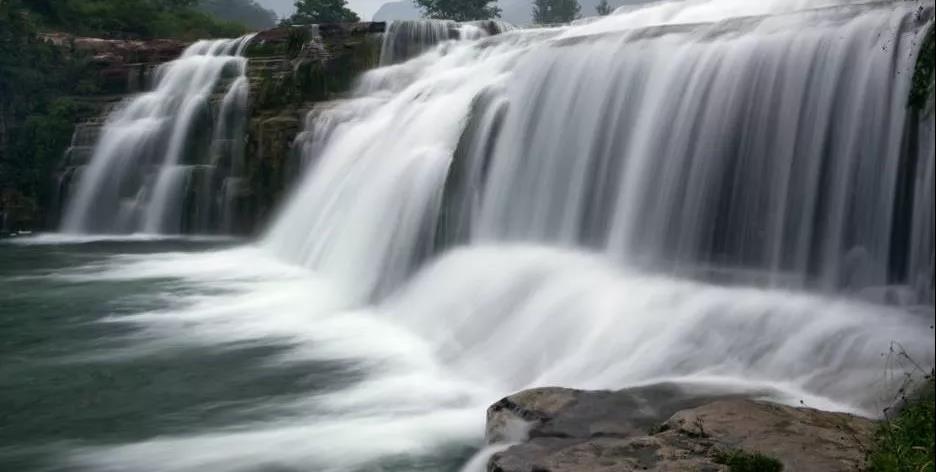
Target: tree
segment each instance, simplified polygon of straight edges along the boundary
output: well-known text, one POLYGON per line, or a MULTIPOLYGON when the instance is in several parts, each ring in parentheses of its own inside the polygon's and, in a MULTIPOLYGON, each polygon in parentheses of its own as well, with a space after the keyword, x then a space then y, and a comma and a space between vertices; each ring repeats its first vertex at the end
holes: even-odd
POLYGON ((414 0, 417 7, 422 11, 424 16, 428 18, 439 19, 447 19, 457 21, 463 21, 484 20, 500 17, 501 10, 495 3, 490 0, 414 0))
POLYGON ((596 7, 596 12, 601 16, 606 16, 610 14, 612 10, 607 0, 600 0, 596 7))
POLYGON ((566 23, 572 21, 580 16, 580 6, 577 0, 534 0, 533 9, 533 15, 534 23, 539 24, 547 24, 566 23))
POLYGON ((296 12, 286 22, 290 24, 313 24, 328 23, 355 22, 360 21, 358 15, 348 8, 346 0, 296 0, 295 4, 296 12))
MULTIPOLYGON (((201 39, 207 37, 229 37, 242 35, 246 30, 242 25, 217 19, 197 9, 201 0, 29 0, 22 3, 22 8, 29 12, 31 18, 43 30, 61 31, 83 36, 114 38, 143 39, 158 37, 166 37, 190 39, 201 39)), ((0 0, 1 5, 9 0, 0 0)))

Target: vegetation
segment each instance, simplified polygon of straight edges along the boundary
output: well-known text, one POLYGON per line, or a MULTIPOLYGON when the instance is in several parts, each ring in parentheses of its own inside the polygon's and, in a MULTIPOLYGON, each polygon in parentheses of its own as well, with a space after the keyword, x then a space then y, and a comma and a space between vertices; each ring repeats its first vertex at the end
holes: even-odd
POLYGON ((714 462, 727 466, 730 472, 779 472, 783 470, 783 464, 776 459, 757 453, 751 453, 740 450, 732 451, 717 451, 714 458, 714 462))
POLYGON ((612 10, 607 0, 601 0, 596 6, 596 12, 601 16, 606 16, 610 14, 612 10))
POLYGON ((428 18, 439 19, 448 19, 458 21, 463 21, 484 20, 500 17, 501 9, 492 0, 414 0, 417 7, 422 11, 424 16, 428 18))
POLYGON ((934 422, 936 418, 936 395, 934 395, 934 382, 932 372, 928 377, 924 387, 916 396, 904 399, 907 405, 895 416, 882 423, 875 434, 875 442, 868 457, 869 469, 872 472, 934 472, 934 443, 936 439, 934 435, 934 422))
POLYGON ((275 19, 273 13, 261 8, 252 0, 0 0, 0 213, 14 216, 13 221, 25 222, 26 227, 41 224, 41 209, 53 207, 54 189, 51 184, 56 167, 69 143, 75 122, 89 116, 96 109, 68 97, 100 93, 100 77, 90 65, 90 59, 65 47, 52 45, 42 38, 43 32, 62 32, 76 35, 121 39, 236 37, 248 31, 244 25, 227 20, 241 21, 257 28, 271 26, 275 19))
POLYGON ((295 4, 296 12, 284 23, 295 25, 350 22, 356 22, 360 20, 357 14, 348 8, 346 0, 296 0, 295 4))
POLYGON ((580 6, 577 0, 534 0, 533 7, 533 19, 535 24, 548 24, 567 23, 579 17, 580 15, 580 6))
POLYGON ((81 106, 63 97, 87 85, 84 75, 84 62, 82 58, 71 56, 40 39, 34 17, 28 15, 20 0, 0 0, 0 211, 20 214, 19 220, 35 218, 34 210, 50 197, 50 189, 47 184, 70 139, 75 118, 82 110, 81 106))
POLYGON ((936 72, 936 41, 934 37, 934 32, 936 28, 931 27, 921 47, 913 79, 913 83, 909 100, 909 105, 916 110, 921 110, 925 108, 930 97, 933 92, 934 76, 936 72))
POLYGON ((19 6, 27 11, 40 29, 68 32, 79 35, 112 38, 144 39, 157 37, 193 39, 208 37, 237 37, 247 30, 242 24, 219 20, 196 8, 199 0, 31 0, 24 2, 17 0, 2 0, 19 6))

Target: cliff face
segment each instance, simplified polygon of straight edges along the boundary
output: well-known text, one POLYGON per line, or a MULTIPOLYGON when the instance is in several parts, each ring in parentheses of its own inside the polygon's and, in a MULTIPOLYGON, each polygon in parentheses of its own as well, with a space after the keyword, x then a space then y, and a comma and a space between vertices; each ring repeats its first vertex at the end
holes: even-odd
POLYGON ((106 96, 110 94, 125 94, 138 92, 143 90, 152 71, 158 65, 172 60, 179 56, 188 44, 181 41, 164 39, 145 41, 114 40, 76 37, 68 34, 55 33, 42 35, 42 39, 68 51, 73 55, 84 58, 92 80, 87 96, 106 96))
POLYGON ((7 174, 0 177, 0 235, 15 231, 53 228, 57 219, 56 209, 59 205, 59 183, 70 176, 63 169, 88 158, 102 119, 113 104, 130 94, 142 91, 156 66, 178 56, 188 44, 171 40, 139 41, 107 40, 77 37, 65 34, 42 34, 35 38, 30 54, 42 52, 44 56, 32 58, 42 66, 11 79, 14 89, 0 99, 0 170, 7 174))
MULTIPOLYGON (((195 211, 200 191, 225 196, 230 213, 224 228, 209 228, 208 232, 228 232, 244 235, 252 234, 262 227, 286 189, 300 173, 300 165, 292 149, 293 142, 303 127, 304 118, 308 112, 347 92, 360 73, 377 65, 384 23, 352 23, 277 28, 257 33, 246 50, 250 91, 243 160, 224 182, 193 182, 193 191, 186 196, 187 211, 195 211)), ((0 208, 0 230, 5 233, 18 230, 55 230, 66 198, 75 178, 89 161, 107 115, 119 102, 150 87, 157 67, 180 56, 188 43, 170 40, 134 41, 83 38, 62 34, 46 34, 41 39, 56 46, 82 65, 82 84, 68 100, 79 105, 70 126, 60 131, 61 149, 56 152, 63 157, 53 175, 47 177, 50 197, 43 199, 24 199, 8 191, 0 208)), ((0 139, 5 128, 0 126, 0 139)))
MULTIPOLYGON (((96 142, 108 113, 123 99, 133 94, 146 90, 158 66, 179 56, 189 43, 173 40, 134 41, 76 37, 64 34, 46 34, 43 39, 63 49, 81 61, 85 78, 76 95, 70 96, 69 100, 77 104, 78 111, 67 149, 63 153, 63 158, 50 184, 50 201, 39 202, 34 210, 36 214, 30 219, 37 229, 54 229, 59 219, 67 190, 74 179, 76 170, 89 163, 96 142)), ((19 227, 25 226, 19 220, 19 227)))
POLYGON ((256 36, 247 49, 251 104, 247 130, 245 168, 242 185, 234 204, 236 211, 234 232, 238 234, 254 234, 269 217, 285 191, 301 173, 301 162, 292 145, 296 137, 303 129, 305 116, 313 109, 328 106, 329 101, 339 97, 350 90, 355 79, 365 71, 376 66, 379 59, 381 34, 385 28, 385 23, 352 23, 279 28, 262 32, 256 36))

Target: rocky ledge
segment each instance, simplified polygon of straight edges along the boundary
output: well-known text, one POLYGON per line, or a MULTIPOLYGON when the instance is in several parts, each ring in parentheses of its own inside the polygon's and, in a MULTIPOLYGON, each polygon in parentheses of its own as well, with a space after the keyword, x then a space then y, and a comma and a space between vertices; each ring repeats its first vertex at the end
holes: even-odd
POLYGON ((64 33, 47 33, 39 36, 44 40, 67 51, 75 57, 83 57, 89 72, 97 76, 88 85, 92 86, 91 94, 123 94, 140 92, 145 88, 148 76, 155 67, 178 57, 190 43, 169 39, 158 39, 143 41, 80 37, 64 33))
POLYGON ((740 470, 763 471, 832 472, 861 470, 874 428, 874 421, 846 414, 825 412, 807 408, 796 408, 734 396, 689 396, 676 386, 664 385, 616 392, 544 388, 525 391, 505 398, 488 409, 486 438, 489 444, 515 444, 491 456, 487 466, 488 472, 530 472, 733 471, 740 470))

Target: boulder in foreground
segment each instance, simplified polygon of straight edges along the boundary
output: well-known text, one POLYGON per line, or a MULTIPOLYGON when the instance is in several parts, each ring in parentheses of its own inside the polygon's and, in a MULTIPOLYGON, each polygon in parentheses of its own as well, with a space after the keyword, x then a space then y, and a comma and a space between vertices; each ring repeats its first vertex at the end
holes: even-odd
POLYGON ((851 415, 785 406, 733 396, 689 396, 674 386, 665 385, 615 392, 599 392, 554 388, 528 390, 505 398, 488 410, 487 438, 489 443, 518 443, 492 456, 488 464, 488 472, 618 472, 641 471, 715 471, 744 470, 818 472, 854 471, 862 468, 875 426, 873 421, 851 415))

